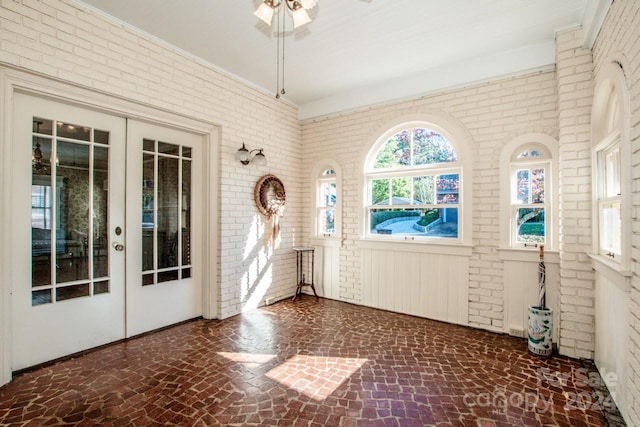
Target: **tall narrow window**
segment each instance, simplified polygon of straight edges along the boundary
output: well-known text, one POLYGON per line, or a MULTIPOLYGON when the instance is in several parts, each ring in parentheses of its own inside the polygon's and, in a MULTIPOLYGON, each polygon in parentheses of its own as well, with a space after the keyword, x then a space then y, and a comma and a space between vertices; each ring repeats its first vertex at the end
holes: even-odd
POLYGON ((512 247, 536 247, 547 242, 549 224, 550 198, 548 193, 551 170, 550 163, 550 154, 544 146, 532 144, 519 147, 511 158, 511 243, 512 247))
POLYGON ((336 174, 333 169, 325 169, 316 180, 316 201, 317 235, 328 237, 334 235, 336 231, 336 215, 337 189, 336 174))

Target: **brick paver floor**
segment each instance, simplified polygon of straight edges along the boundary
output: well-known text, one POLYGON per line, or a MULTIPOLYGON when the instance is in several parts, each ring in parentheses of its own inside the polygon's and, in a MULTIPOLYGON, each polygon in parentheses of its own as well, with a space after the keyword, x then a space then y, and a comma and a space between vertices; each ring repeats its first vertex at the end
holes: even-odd
POLYGON ((271 425, 288 426, 571 426, 606 425, 597 405, 602 403, 593 393, 579 362, 562 357, 540 358, 528 353, 523 339, 333 301, 305 296, 294 303, 285 301, 222 321, 197 320, 109 346, 19 376, 0 389, 0 425, 140 426, 144 425, 223 426, 271 425))

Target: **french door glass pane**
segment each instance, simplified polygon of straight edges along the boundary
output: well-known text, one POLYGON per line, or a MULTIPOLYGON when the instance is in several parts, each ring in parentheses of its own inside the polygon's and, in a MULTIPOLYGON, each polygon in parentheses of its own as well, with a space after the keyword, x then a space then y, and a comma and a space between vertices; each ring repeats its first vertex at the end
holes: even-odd
MULTIPOLYGON (((32 273, 32 286, 51 285, 51 266, 52 248, 51 233, 53 217, 52 213, 53 201, 52 178, 50 172, 50 158, 52 146, 52 140, 33 136, 32 153, 31 218, 32 273)), ((47 122, 42 119, 34 118, 34 122, 47 122)), ((34 123, 34 132, 36 125, 41 132, 40 125, 34 123)), ((41 296, 44 291, 39 293, 41 296)))
POLYGON ((178 240, 178 159, 173 158, 159 157, 158 162, 157 221, 157 234, 158 244, 157 248, 158 258, 158 268, 161 269, 178 266, 177 252, 178 240))
POLYGON ((89 233, 89 218, 91 214, 89 165, 90 149, 89 145, 66 142, 58 142, 57 147, 56 168, 58 181, 62 180, 62 185, 57 187, 56 201, 59 205, 56 231, 56 283, 62 283, 79 280, 89 279, 88 256, 86 244, 89 233))
MULTIPOLYGON (((186 159, 182 161, 182 203, 181 207, 182 249, 182 265, 191 265, 191 248, 190 244, 191 240, 191 178, 191 161, 186 159)), ((183 153, 186 151, 183 146, 183 153)))
POLYGON ((190 277, 191 251, 192 168, 191 159, 191 148, 165 142, 143 139, 142 219, 142 282, 143 286, 190 277))
POLYGON ((107 249, 107 243, 108 237, 107 232, 109 228, 108 207, 108 149, 103 147, 94 147, 93 211, 93 238, 92 245, 93 267, 93 278, 107 277, 108 273, 108 260, 109 252, 107 249))
POLYGON ((36 288, 32 293, 32 305, 47 304, 74 298, 109 292, 107 236, 108 225, 108 147, 110 132, 85 126, 33 116, 31 208, 32 240, 32 287, 36 288), (100 282, 92 283, 94 278, 102 278, 100 282))
MULTIPOLYGON (((155 175, 154 154, 143 153, 143 159, 142 172, 143 176, 142 189, 142 271, 154 270, 154 240, 155 218, 155 192, 155 175)), ((152 143, 151 149, 154 148, 152 143)))

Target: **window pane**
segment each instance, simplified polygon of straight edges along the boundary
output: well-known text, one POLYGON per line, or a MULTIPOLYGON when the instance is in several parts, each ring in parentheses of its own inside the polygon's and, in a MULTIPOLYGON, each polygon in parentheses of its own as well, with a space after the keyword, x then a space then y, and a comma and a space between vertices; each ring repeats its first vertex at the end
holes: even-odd
POLYGON ((420 176, 418 177, 413 177, 413 181, 414 201, 417 204, 435 204, 435 178, 432 176, 420 176))
POLYGON ((155 211, 154 194, 155 181, 154 174, 154 155, 144 153, 143 156, 142 176, 143 174, 142 188, 142 271, 154 270, 154 236, 155 220, 154 215, 155 211))
POLYGON ((322 207, 335 206, 336 202, 336 183, 321 183, 319 190, 319 195, 318 206, 322 207))
POLYGON ((92 213, 92 205, 90 195, 90 176, 89 172, 90 160, 90 149, 88 145, 66 142, 58 142, 57 147, 58 165, 56 169, 58 182, 56 188, 54 207, 57 203, 56 240, 56 283, 62 283, 89 278, 88 251, 86 245, 87 239, 90 233, 89 220, 92 213))
POLYGON ((382 235, 451 238, 458 238, 458 208, 443 208, 441 209, 371 209, 370 214, 370 233, 382 235))
POLYGON ((372 182, 372 197, 371 197, 373 205, 388 205, 390 197, 389 189, 390 179, 373 179, 372 182))
POLYGON ((529 169, 516 170, 516 198, 517 202, 524 204, 529 204, 529 189, 530 185, 529 178, 529 169))
POLYGON ((441 175, 437 177, 436 186, 437 204, 457 204, 459 201, 459 174, 448 174, 446 175, 441 175))
POLYGON ((612 252, 617 254, 621 254, 621 206, 620 202, 615 202, 611 203, 605 203, 601 205, 601 214, 600 241, 601 249, 608 252, 612 252))
POLYGON ((96 295, 105 293, 109 293, 109 281, 103 281, 101 282, 95 282, 94 285, 93 291, 94 295, 96 295))
POLYGON ((143 151, 154 152, 155 150, 155 140, 143 139, 143 151))
POLYGON ((417 128, 414 131, 414 165, 422 165, 436 163, 456 162, 457 158, 457 154, 447 139, 442 135, 432 130, 417 128))
POLYGON ((405 130, 395 135, 386 142, 379 151, 374 162, 374 168, 379 169, 410 165, 411 149, 411 131, 405 130))
POLYGON ((37 117, 33 117, 33 125, 32 132, 40 134, 52 135, 53 121, 46 119, 37 117))
MULTIPOLYGON (((94 147, 94 154, 93 213, 93 239, 92 243, 93 263, 93 274, 94 278, 106 277, 108 274, 108 259, 109 251, 107 250, 108 236, 107 234, 109 221, 108 220, 108 149, 101 147, 94 147)), ((85 246, 89 243, 85 241, 85 246)))
POLYGON ((173 271, 169 271, 159 272, 157 274, 157 281, 158 283, 177 280, 179 279, 179 270, 171 270, 173 271))
POLYGON ((175 158, 158 157, 158 164, 157 213, 157 268, 161 269, 165 268, 178 266, 177 250, 178 228, 178 170, 179 160, 175 158))
POLYGON ((87 127, 66 123, 61 122, 57 122, 57 136, 66 138, 70 138, 78 140, 86 141, 90 141, 91 129, 87 127))
POLYGON ((413 204, 412 202, 410 190, 410 178, 401 178, 392 178, 392 194, 391 205, 402 205, 413 204))
POLYGON ((105 131, 94 129, 94 141, 97 143, 105 144, 109 144, 109 139, 110 133, 107 131, 105 131))
POLYGON ((531 203, 544 203, 545 199, 545 171, 542 167, 537 169, 532 169, 530 173, 531 173, 531 203))
POLYGON ((36 170, 33 170, 31 193, 32 205, 31 220, 32 226, 31 230, 32 254, 32 286, 38 286, 51 284, 51 256, 52 252, 51 229, 51 209, 52 205, 51 200, 52 195, 51 186, 51 177, 48 175, 39 175, 36 170))
POLYGON ((542 208, 516 208, 516 241, 520 243, 545 243, 545 210, 542 208))
POLYGON ((319 229, 319 233, 335 233, 335 209, 330 208, 328 209, 319 209, 318 213, 319 229))
POLYGON ((617 146, 615 148, 606 152, 605 157, 605 197, 614 197, 620 194, 620 183, 619 160, 619 150, 617 146))
POLYGON ((82 297, 89 296, 90 292, 89 283, 85 284, 75 285, 70 286, 60 287, 56 288, 56 301, 62 301, 82 297))
POLYGON ((167 143, 158 141, 158 152, 161 153, 167 154, 174 155, 178 156, 180 153, 180 146, 175 144, 167 143))
POLYGON ((36 290, 32 292, 32 306, 34 306, 51 303, 52 301, 51 294, 52 290, 50 289, 47 289, 43 290, 36 290))
POLYGON ((182 215, 181 219, 182 237, 182 265, 190 265, 191 245, 191 207, 192 203, 191 198, 191 191, 192 187, 191 182, 191 160, 182 160, 182 215))
POLYGON ((537 158, 542 157, 543 155, 541 151, 533 149, 529 150, 528 149, 523 151, 516 156, 516 158, 521 159, 532 158, 530 157, 537 158))

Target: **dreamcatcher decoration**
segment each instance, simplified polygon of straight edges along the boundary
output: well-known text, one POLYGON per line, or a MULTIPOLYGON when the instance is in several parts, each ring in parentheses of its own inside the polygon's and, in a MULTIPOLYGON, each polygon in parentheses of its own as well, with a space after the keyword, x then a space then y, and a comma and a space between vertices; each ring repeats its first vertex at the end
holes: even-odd
POLYGON ((280 240, 280 219, 284 214, 286 195, 284 185, 276 176, 269 174, 260 178, 256 184, 254 192, 254 199, 259 210, 263 215, 267 216, 272 228, 271 240, 276 248, 280 240))

